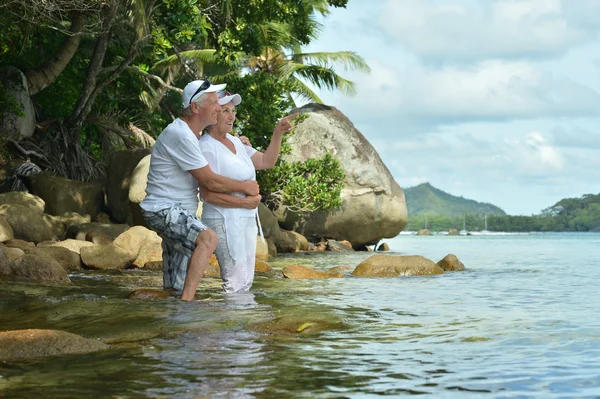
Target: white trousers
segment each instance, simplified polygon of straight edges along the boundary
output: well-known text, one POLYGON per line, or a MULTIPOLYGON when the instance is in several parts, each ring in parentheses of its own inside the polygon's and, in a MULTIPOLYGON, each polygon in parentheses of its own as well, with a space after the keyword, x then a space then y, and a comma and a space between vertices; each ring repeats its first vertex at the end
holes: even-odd
POLYGON ((255 217, 238 217, 234 220, 216 219, 203 219, 203 222, 209 227, 214 230, 218 237, 218 243, 215 253, 219 263, 224 292, 229 293, 250 291, 254 278, 256 248, 257 236, 257 223, 255 217))

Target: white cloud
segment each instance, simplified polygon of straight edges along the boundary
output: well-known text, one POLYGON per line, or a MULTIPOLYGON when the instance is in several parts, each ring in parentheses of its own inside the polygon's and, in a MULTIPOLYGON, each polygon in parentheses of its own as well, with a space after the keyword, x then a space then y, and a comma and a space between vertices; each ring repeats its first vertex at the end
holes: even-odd
POLYGON ((596 2, 562 2, 558 0, 483 0, 473 3, 455 0, 441 2, 429 0, 388 0, 383 7, 378 21, 381 28, 391 36, 398 43, 421 58, 430 61, 464 61, 493 58, 524 58, 551 57, 562 54, 575 45, 596 39, 595 27, 599 26, 590 19, 589 12, 599 8, 596 2))
POLYGON ((451 66, 433 67, 414 62, 405 66, 384 64, 377 60, 369 60, 372 70, 369 79, 359 79, 357 84, 358 96, 351 98, 340 98, 338 102, 352 114, 361 115, 365 118, 370 118, 372 123, 399 123, 434 125, 475 121, 498 121, 529 118, 593 116, 600 115, 600 94, 589 87, 568 78, 557 76, 539 69, 529 62, 485 61, 468 66, 451 66))

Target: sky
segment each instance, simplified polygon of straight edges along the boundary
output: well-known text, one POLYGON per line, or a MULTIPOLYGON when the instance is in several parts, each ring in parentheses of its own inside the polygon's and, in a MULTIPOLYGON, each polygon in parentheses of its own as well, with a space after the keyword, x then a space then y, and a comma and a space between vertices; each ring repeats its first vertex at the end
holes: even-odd
POLYGON ((364 58, 372 72, 366 73, 336 69, 339 74, 355 82, 357 93, 351 97, 325 90, 317 91, 325 104, 334 106, 347 116, 375 148, 401 187, 406 188, 425 182, 454 195, 494 204, 513 216, 537 214, 564 198, 600 193, 600 17, 600 0, 349 0, 346 9, 334 9, 323 21, 322 33, 304 51, 355 51, 364 58))

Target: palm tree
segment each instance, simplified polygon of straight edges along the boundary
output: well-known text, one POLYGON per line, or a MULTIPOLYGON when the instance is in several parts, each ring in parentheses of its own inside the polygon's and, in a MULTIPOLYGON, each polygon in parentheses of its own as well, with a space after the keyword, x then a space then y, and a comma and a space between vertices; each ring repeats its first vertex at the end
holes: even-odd
MULTIPOLYGON (((167 72, 173 80, 192 65, 197 77, 210 76, 216 81, 227 81, 248 73, 265 72, 289 83, 290 91, 287 95, 292 102, 296 103, 294 97, 319 103, 323 102, 309 86, 310 84, 319 89, 337 90, 346 95, 355 95, 355 87, 354 83, 338 74, 335 70, 340 67, 346 71, 353 70, 369 73, 370 69, 361 56, 352 51, 306 53, 302 51, 302 43, 295 37, 287 23, 269 21, 257 26, 262 41, 265 45, 261 53, 257 56, 241 54, 233 58, 238 60, 223 64, 224 60, 218 61, 215 49, 192 49, 172 55, 156 63, 151 69, 163 74, 167 72)), ((304 0, 313 10, 314 16, 318 13, 326 16, 329 11, 327 0, 304 0)), ((314 17, 308 23, 313 25, 311 39, 316 39, 321 26, 314 17)))

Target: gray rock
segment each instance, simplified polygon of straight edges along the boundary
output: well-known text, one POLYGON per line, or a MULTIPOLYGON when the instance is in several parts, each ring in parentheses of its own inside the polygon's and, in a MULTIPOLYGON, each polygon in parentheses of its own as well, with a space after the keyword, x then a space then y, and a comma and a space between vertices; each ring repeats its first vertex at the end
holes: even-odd
POLYGON ((2 216, 0 216, 0 242, 3 242, 14 239, 14 233, 12 228, 6 219, 2 216))
POLYGON ((137 254, 129 250, 111 244, 109 245, 96 245, 84 247, 80 249, 81 258, 83 263, 87 268, 96 270, 117 269, 123 269, 129 267, 137 257, 137 254))
POLYGON ((45 213, 58 216, 67 213, 74 212, 81 215, 89 215, 94 218, 103 208, 104 204, 104 192, 101 182, 84 182, 72 180, 57 176, 47 172, 44 172, 29 176, 25 176, 21 178, 24 182, 29 192, 42 198, 46 202, 45 213))
POLYGON ((334 240, 328 240, 326 245, 326 249, 327 251, 336 252, 351 252, 355 251, 352 248, 334 240))
MULTIPOLYGON (((111 212, 111 216, 117 221, 121 223, 133 224, 133 216, 131 212, 129 197, 130 186, 132 185, 132 175, 139 162, 150 153, 150 149, 141 149, 137 150, 128 150, 118 151, 112 154, 107 169, 107 178, 106 187, 107 205, 111 212)), ((147 171, 145 178, 147 182, 147 171)))
POLYGON ((22 115, 17 114, 11 109, 0 109, 1 114, 0 121, 0 131, 9 138, 17 140, 33 136, 35 128, 35 113, 32 101, 30 97, 26 77, 19 69, 11 66, 0 68, 0 82, 5 95, 9 102, 21 111, 22 115))
MULTIPOLYGON (((92 223, 74 224, 67 229, 66 238, 86 240, 88 235, 93 232, 101 232, 113 240, 121 234, 129 229, 131 227, 126 224, 107 224, 91 222, 92 223)), ((90 237, 89 241, 93 241, 90 237)))
POLYGON ((58 262, 67 272, 81 270, 82 268, 82 264, 81 259, 79 254, 63 247, 57 246, 48 246, 44 247, 25 248, 24 251, 27 253, 40 253, 49 256, 58 262))
POLYGON ((281 157, 286 161, 303 161, 309 158, 319 158, 330 152, 339 161, 346 176, 346 185, 341 194, 343 202, 341 209, 329 212, 316 212, 302 217, 281 207, 274 212, 283 228, 299 232, 314 242, 323 237, 350 241, 353 247, 375 244, 381 239, 394 237, 401 232, 407 222, 407 210, 403 191, 393 178, 373 147, 345 116, 335 108, 316 104, 309 104, 293 111, 308 114, 307 119, 299 123, 293 135, 287 138, 287 142, 291 148, 291 153, 281 157))
POLYGON ((65 270, 54 258, 42 253, 25 253, 23 256, 17 259, 11 264, 9 273, 2 277, 15 281, 24 281, 44 283, 71 283, 65 270))
POLYGON ((7 204, 11 204, 24 206, 31 209, 31 210, 39 213, 43 213, 45 209, 45 201, 41 198, 37 196, 30 193, 19 191, 14 191, 0 194, 0 205, 7 204))
POLYGON ((48 240, 53 240, 57 238, 44 219, 42 214, 20 205, 6 204, 0 206, 0 213, 8 222, 11 226, 13 230, 15 238, 17 238, 36 243, 48 240))

